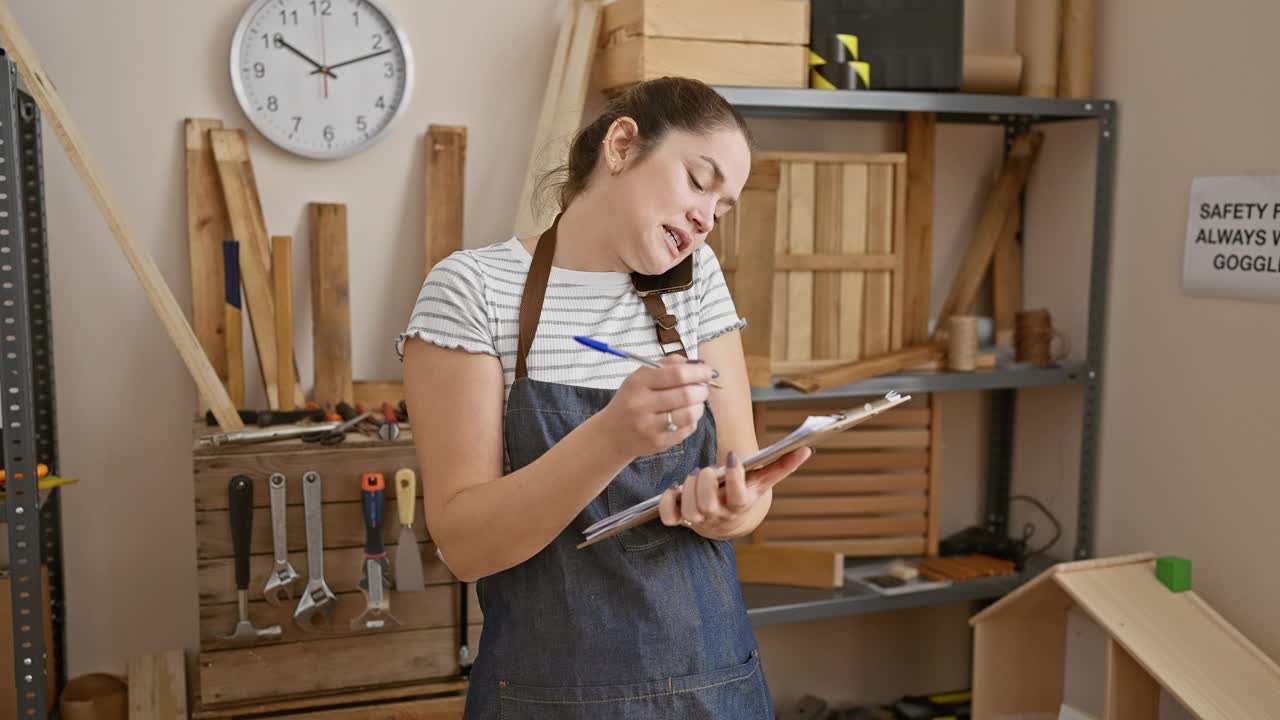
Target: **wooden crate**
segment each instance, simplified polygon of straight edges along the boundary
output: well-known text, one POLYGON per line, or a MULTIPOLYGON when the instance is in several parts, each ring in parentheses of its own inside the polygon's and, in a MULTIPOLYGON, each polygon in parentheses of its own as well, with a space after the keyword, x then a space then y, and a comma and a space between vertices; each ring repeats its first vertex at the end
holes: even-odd
MULTIPOLYGON (((938 492, 940 477, 940 411, 936 397, 918 394, 906 403, 823 442, 801 469, 775 487, 771 512, 750 537, 751 542, 826 549, 850 556, 935 555, 938 547, 938 492)), ((772 443, 794 429, 809 415, 824 414, 859 405, 857 399, 826 399, 781 405, 761 404, 756 406, 761 444, 772 443)))
POLYGON ((621 0, 604 6, 599 50, 593 69, 595 85, 609 93, 641 81, 669 75, 692 77, 711 84, 774 87, 808 87, 809 3, 792 0, 700 0, 694 4, 679 0, 621 0))
POLYGON ((736 209, 727 215, 707 239, 716 252, 739 311, 749 321, 743 339, 752 386, 769 386, 778 379, 882 354, 902 347, 906 156, 901 153, 869 154, 802 152, 759 152, 753 159, 753 168, 736 209))
MULTIPOLYGON (((423 517, 420 473, 414 530, 419 543, 427 589, 420 593, 388 592, 391 611, 402 623, 375 630, 352 630, 348 623, 364 609, 364 596, 358 588, 365 535, 359 481, 364 472, 381 472, 387 480, 384 541, 393 559, 400 532, 394 492, 394 474, 400 468, 418 469, 410 432, 407 427, 393 444, 351 433, 342 445, 327 447, 294 440, 210 449, 196 445, 193 451, 198 575, 200 647, 197 697, 200 710, 209 711, 265 703, 311 702, 327 696, 408 686, 460 677, 458 662, 460 585, 438 558, 427 534, 423 517), (227 497, 228 481, 237 474, 247 474, 254 481, 254 511, 251 549, 250 618, 256 626, 281 625, 282 638, 247 647, 233 647, 221 638, 236 624, 237 608, 227 497), (309 469, 320 473, 323 493, 324 578, 339 600, 332 625, 317 633, 304 632, 291 617, 307 575, 306 540, 301 478, 309 469), (287 477, 287 528, 290 563, 303 576, 294 589, 294 600, 276 608, 266 603, 261 592, 273 562, 268 476, 277 471, 287 477)), ((477 647, 481 618, 473 589, 470 593, 468 634, 473 655, 477 647)), ((197 427, 197 436, 210 430, 197 427)))

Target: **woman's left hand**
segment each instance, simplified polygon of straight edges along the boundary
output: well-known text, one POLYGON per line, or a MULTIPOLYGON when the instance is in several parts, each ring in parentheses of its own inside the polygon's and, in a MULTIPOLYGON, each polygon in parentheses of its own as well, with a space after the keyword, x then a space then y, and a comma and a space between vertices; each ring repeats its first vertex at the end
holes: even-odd
POLYGON ((716 467, 705 468, 689 476, 685 483, 668 488, 659 499, 660 520, 667 526, 684 525, 707 537, 724 538, 751 532, 760 519, 753 511, 760 499, 769 495, 774 486, 789 476, 813 454, 810 448, 802 448, 793 451, 764 467, 746 473, 732 450, 726 458, 724 484, 720 487, 716 467), (744 523, 752 520, 751 528, 743 528, 744 523))

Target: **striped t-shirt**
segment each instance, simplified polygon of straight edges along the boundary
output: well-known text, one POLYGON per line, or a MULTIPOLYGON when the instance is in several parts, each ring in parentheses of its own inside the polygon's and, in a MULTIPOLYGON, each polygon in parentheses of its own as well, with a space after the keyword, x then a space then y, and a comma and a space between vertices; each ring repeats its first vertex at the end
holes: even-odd
MULTIPOLYGON (((588 336, 642 356, 658 359, 664 354, 652 320, 627 273, 574 271, 552 266, 540 321, 526 364, 530 379, 569 385, 615 389, 640 365, 633 361, 601 353, 575 342, 574 336, 588 336)), ((455 252, 433 266, 422 287, 406 329, 397 337, 395 349, 402 359, 405 340, 415 337, 440 346, 499 357, 504 371, 504 387, 508 392, 514 380, 519 329, 519 314, 524 284, 532 258, 517 237, 504 242, 455 252)), ((678 317, 678 328, 689 358, 696 359, 698 344, 747 324, 738 315, 713 251, 705 245, 695 250, 695 282, 688 290, 662 295, 668 311, 678 317)))

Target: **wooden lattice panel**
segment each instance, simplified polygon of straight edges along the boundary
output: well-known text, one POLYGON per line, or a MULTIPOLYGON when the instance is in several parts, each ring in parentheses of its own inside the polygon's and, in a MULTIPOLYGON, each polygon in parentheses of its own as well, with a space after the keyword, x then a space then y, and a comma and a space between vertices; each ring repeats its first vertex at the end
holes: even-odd
POLYGON ((878 154, 758 152, 737 208, 707 238, 723 267, 731 293, 749 324, 743 335, 752 386, 767 386, 778 377, 804 373, 902 348, 903 273, 906 155, 899 153, 878 154))
MULTIPOLYGON (((936 554, 938 541, 937 495, 939 478, 940 424, 941 414, 935 397, 919 394, 906 403, 824 441, 801 469, 775 487, 771 512, 751 536, 751 542, 802 546, 842 552, 847 556, 875 556, 936 554)), ((815 401, 788 406, 756 405, 762 445, 776 441, 802 423, 807 416, 824 414, 858 405, 857 399, 815 401)))

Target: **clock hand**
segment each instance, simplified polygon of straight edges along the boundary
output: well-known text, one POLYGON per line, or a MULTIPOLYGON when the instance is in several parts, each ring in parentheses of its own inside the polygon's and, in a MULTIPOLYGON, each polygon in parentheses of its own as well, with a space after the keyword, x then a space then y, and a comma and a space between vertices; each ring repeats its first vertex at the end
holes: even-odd
MULTIPOLYGON (((385 50, 379 51, 331 65, 327 66, 331 70, 334 68, 340 67, 358 62, 389 53, 391 52, 390 48, 385 50)), ((315 74, 322 71, 317 65, 318 69, 312 71, 310 74, 315 74)), ((333 76, 331 72, 329 76, 333 76)))
POLYGON ((323 66, 290 44, 281 37, 276 37, 275 42, 289 50, 313 66, 318 69, 314 72, 326 72, 327 75, 336 79, 336 76, 331 71, 327 71, 323 66))

